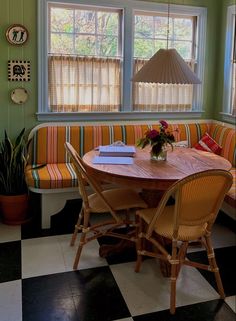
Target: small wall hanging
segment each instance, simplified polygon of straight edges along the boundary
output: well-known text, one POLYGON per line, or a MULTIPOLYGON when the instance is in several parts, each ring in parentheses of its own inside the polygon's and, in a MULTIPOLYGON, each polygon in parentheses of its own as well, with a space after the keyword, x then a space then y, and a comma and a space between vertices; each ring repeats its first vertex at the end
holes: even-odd
POLYGON ((30 81, 30 61, 14 60, 10 60, 12 61, 8 61, 8 80, 11 81, 30 81))
POLYGON ((11 100, 16 104, 23 104, 27 101, 28 97, 28 93, 26 89, 22 88, 15 88, 15 89, 11 91, 11 100))
POLYGON ((14 45, 21 45, 25 43, 27 41, 28 37, 28 31, 23 25, 17 24, 16 24, 9 26, 9 27, 6 32, 6 37, 8 42, 14 45))

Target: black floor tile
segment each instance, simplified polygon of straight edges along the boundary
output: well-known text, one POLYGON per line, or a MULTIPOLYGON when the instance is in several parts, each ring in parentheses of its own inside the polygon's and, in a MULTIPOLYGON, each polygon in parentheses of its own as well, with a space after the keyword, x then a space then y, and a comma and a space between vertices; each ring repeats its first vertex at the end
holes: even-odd
MULTIPOLYGON (((103 236, 98 239, 100 246, 106 246, 111 247, 111 251, 106 257, 108 264, 113 265, 111 264, 116 264, 129 262, 136 261, 136 254, 135 243, 131 241, 124 240, 117 238, 107 236, 103 236)), ((116 230, 118 233, 123 234, 127 234, 127 229, 126 229, 121 228, 116 230)))
POLYGON ((51 217, 51 229, 41 229, 41 215, 40 198, 40 194, 31 193, 31 204, 35 204, 31 206, 31 219, 27 224, 22 225, 21 229, 22 239, 25 239, 41 237, 54 235, 69 234, 73 232, 75 223, 76 223, 82 204, 81 199, 69 200, 61 211, 51 217))
POLYGON ((230 217, 226 214, 224 212, 220 211, 217 217, 216 222, 217 223, 226 227, 233 232, 236 233, 236 220, 234 220, 234 219, 230 217))
POLYGON ((175 315, 170 314, 169 310, 162 311, 143 315, 134 317, 133 318, 134 321, 235 321, 235 314, 223 300, 215 300, 206 302, 182 307, 177 307, 175 315))
POLYGON ((52 275, 26 279, 22 280, 22 294, 23 316, 23 321, 75 321, 108 321, 120 319, 130 316, 127 306, 114 279, 109 267, 101 267, 92 269, 80 270, 73 272, 61 273, 52 275))
MULTIPOLYGON (((236 280, 236 273, 235 275, 236 267, 236 262, 234 258, 236 251, 236 246, 230 246, 232 247, 227 247, 215 249, 215 253, 217 264, 219 268, 226 296, 236 295, 236 286, 235 288, 236 280)), ((206 255, 206 251, 201 251, 199 252, 194 252, 187 255, 189 259, 195 261, 207 264, 208 261, 206 255)), ((199 269, 199 271, 213 287, 217 290, 214 274, 211 272, 199 269)))
POLYGON ((12 242, 0 243, 0 283, 5 282, 21 279, 21 241, 14 241, 12 242))

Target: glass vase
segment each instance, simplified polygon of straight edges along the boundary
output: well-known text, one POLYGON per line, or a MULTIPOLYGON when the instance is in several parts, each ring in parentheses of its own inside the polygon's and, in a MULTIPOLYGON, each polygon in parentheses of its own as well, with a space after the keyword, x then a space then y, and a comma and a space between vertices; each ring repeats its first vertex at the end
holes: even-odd
POLYGON ((167 151, 166 149, 162 149, 159 153, 153 153, 155 152, 151 151, 151 161, 166 161, 167 157, 167 151))

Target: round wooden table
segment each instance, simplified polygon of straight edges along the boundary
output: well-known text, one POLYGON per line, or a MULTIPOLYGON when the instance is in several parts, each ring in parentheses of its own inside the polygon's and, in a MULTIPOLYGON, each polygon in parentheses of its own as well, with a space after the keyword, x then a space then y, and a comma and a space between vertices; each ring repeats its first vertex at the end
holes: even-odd
MULTIPOLYGON (((167 151, 167 161, 150 161, 150 153, 148 149, 137 149, 135 157, 133 159, 133 164, 129 165, 93 164, 93 158, 98 155, 98 151, 91 151, 85 154, 83 158, 87 171, 96 179, 100 181, 118 184, 118 185, 127 186, 142 190, 142 196, 150 207, 156 207, 165 190, 169 188, 174 182, 191 174, 211 169, 218 169, 231 170, 231 163, 224 158, 212 153, 200 151, 194 149, 188 148, 175 147, 173 151, 169 150, 167 151)), ((101 256, 105 256, 112 252, 119 252, 123 250, 126 242, 122 241, 117 246, 105 246, 100 252, 101 256)), ((170 265, 163 261, 160 261, 160 265, 163 276, 169 277, 170 273, 170 265)), ((163 237, 159 240, 164 246, 168 246, 168 242, 163 237)))
POLYGON ((93 164, 93 160, 94 156, 98 155, 98 151, 92 150, 84 155, 83 160, 89 173, 98 180, 125 186, 142 189, 146 200, 150 206, 156 206, 164 191, 170 187, 174 182, 191 174, 211 169, 218 169, 231 170, 231 163, 223 157, 207 152, 199 151, 194 149, 188 148, 175 147, 173 151, 169 150, 167 151, 167 161, 150 161, 150 153, 148 149, 136 149, 136 154, 132 165, 93 164), (153 204, 153 198, 152 193, 156 194, 155 195, 156 200, 153 204))

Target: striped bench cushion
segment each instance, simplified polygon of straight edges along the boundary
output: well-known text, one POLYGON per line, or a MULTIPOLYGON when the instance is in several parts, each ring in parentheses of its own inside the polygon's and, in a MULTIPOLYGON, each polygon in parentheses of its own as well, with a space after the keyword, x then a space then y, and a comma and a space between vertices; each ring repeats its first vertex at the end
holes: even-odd
POLYGON ((225 202, 229 204, 231 206, 235 208, 236 208, 236 168, 233 168, 229 171, 232 173, 233 177, 233 184, 226 196, 225 198, 225 202))
POLYGON ((234 168, 235 166, 236 168, 236 133, 235 129, 224 126, 217 124, 212 124, 210 130, 210 134, 215 141, 221 146, 222 146, 222 150, 220 155, 229 160, 234 168))
POLYGON ((32 166, 28 165, 26 168, 26 181, 28 185, 35 188, 44 189, 51 189, 64 188, 73 187, 77 186, 77 177, 73 167, 71 163, 61 163, 57 164, 49 164, 39 169, 32 169, 32 166))

